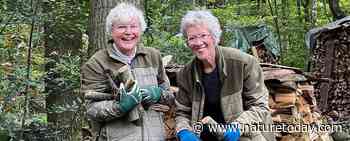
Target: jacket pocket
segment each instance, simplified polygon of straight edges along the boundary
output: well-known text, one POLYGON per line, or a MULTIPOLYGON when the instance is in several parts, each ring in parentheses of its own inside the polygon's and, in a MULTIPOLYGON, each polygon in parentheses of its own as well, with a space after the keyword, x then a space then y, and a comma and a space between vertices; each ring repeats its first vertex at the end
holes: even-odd
POLYGON ((221 101, 221 105, 224 116, 226 121, 231 121, 229 120, 236 119, 243 111, 243 107, 242 94, 241 96, 242 91, 240 89, 239 91, 227 93, 225 96, 222 96, 221 101))
POLYGON ((237 95, 242 93, 242 89, 244 89, 240 86, 233 86, 236 84, 229 85, 225 84, 227 85, 223 85, 221 95, 222 96, 237 95))
POLYGON ((128 121, 127 118, 120 118, 122 119, 117 119, 113 121, 106 124, 106 135, 109 141, 110 140, 112 141, 117 140, 133 140, 137 140, 142 138, 141 135, 141 127, 134 124, 128 121))

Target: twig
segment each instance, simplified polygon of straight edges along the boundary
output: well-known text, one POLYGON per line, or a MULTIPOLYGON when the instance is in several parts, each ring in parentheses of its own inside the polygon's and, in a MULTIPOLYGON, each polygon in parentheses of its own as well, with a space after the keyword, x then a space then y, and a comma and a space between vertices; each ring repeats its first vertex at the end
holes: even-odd
POLYGON ((30 79, 31 66, 32 48, 32 40, 35 23, 35 19, 38 6, 36 4, 35 9, 33 5, 33 0, 31 0, 31 4, 33 12, 31 24, 31 27, 29 41, 28 49, 27 64, 27 71, 26 80, 27 80, 25 92, 25 107, 24 112, 21 123, 21 129, 22 129, 20 133, 19 139, 22 140, 23 140, 24 128, 23 130, 25 122, 29 108, 29 97, 30 79))
MULTIPOLYGON (((268 0, 268 4, 270 9, 271 14, 273 17, 276 28, 276 29, 278 36, 279 45, 280 51, 280 59, 284 58, 283 57, 282 44, 281 45, 282 40, 281 42, 281 37, 279 29, 278 21, 277 16, 278 16, 276 11, 276 18, 274 15, 273 9, 271 3, 271 2, 272 1, 268 0)), ((276 0, 275 1, 275 6, 276 4, 276 0)), ((275 8, 277 8, 276 6, 275 8)))

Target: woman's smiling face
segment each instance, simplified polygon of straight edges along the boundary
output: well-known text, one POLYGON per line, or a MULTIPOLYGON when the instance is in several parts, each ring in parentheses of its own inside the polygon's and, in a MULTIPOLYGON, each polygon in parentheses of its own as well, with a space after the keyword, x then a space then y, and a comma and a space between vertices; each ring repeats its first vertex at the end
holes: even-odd
POLYGON ((130 18, 128 21, 115 24, 113 24, 112 29, 112 37, 119 51, 126 55, 130 55, 133 51, 140 39, 141 33, 140 22, 138 18, 136 17, 130 18))
POLYGON ((210 56, 214 53, 215 55, 215 42, 214 38, 211 33, 210 34, 208 27, 205 25, 201 24, 199 25, 193 25, 189 26, 186 28, 187 42, 188 47, 191 48, 191 49, 193 53, 198 59, 203 60, 210 58, 210 56))

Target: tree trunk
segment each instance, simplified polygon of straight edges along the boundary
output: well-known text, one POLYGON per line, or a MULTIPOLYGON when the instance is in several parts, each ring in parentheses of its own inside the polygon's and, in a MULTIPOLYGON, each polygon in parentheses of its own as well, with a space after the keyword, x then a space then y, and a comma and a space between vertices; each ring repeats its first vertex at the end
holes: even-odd
POLYGON ((282 12, 281 11, 282 15, 282 19, 281 22, 283 26, 287 26, 287 22, 289 21, 287 21, 289 16, 289 12, 288 9, 289 11, 288 7, 289 3, 288 4, 289 0, 284 0, 280 3, 282 3, 282 8, 281 6, 282 12))
POLYGON ((87 58, 88 58, 93 55, 96 51, 102 48, 106 48, 107 46, 107 41, 111 39, 110 35, 106 34, 105 24, 106 18, 110 10, 115 7, 118 3, 123 2, 127 2, 135 4, 138 7, 143 10, 143 0, 90 0, 90 4, 91 8, 89 20, 89 25, 88 29, 89 33, 89 43, 88 54, 87 58))
POLYGON ((311 7, 311 28, 314 28, 316 26, 317 14, 317 0, 312 0, 311 7))
POLYGON ((282 45, 281 34, 279 24, 277 10, 277 4, 276 0, 274 1, 275 9, 276 9, 275 12, 272 6, 272 4, 270 0, 267 0, 271 15, 273 18, 273 19, 275 26, 277 34, 279 47, 280 51, 280 56, 279 60, 282 60, 283 59, 284 49, 282 45))
POLYGON ((298 17, 300 24, 302 22, 301 13, 301 2, 302 4, 301 0, 297 0, 297 12, 299 19, 298 17))
MULTIPOLYGON (((282 25, 280 27, 280 41, 281 49, 284 49, 280 51, 282 52, 288 52, 289 48, 288 29, 288 18, 290 13, 289 8, 289 0, 283 0, 281 1, 282 5, 281 11, 282 10, 281 14, 282 14, 280 22, 282 25)), ((278 7, 275 7, 276 11, 277 14, 278 12, 278 7)), ((278 14, 275 15, 278 16, 278 14)), ((283 57, 282 54, 281 57, 283 57)))
POLYGON ((59 58, 69 53, 73 56, 74 55, 79 56, 79 50, 82 45, 82 34, 79 26, 81 15, 81 11, 75 10, 76 11, 64 10, 66 8, 68 9, 80 7, 79 3, 78 3, 73 0, 68 0, 66 1, 51 1, 43 2, 43 12, 47 14, 48 18, 44 24, 44 35, 45 57, 48 63, 45 66, 45 70, 47 74, 45 81, 45 93, 47 93, 46 102, 48 126, 51 129, 47 136, 47 140, 58 140, 62 141, 75 140, 80 140, 81 116, 78 115, 80 110, 72 108, 73 103, 77 103, 79 97, 81 96, 72 90, 77 89, 71 87, 62 79, 63 75, 60 71, 55 71, 56 66, 60 62, 59 58), (56 131, 59 131, 56 133, 52 133, 56 131))
MULTIPOLYGON (((311 21, 310 18, 310 14, 309 10, 310 0, 304 0, 303 3, 304 13, 304 17, 305 23, 311 22, 309 21, 311 21)), ((308 28, 309 27, 305 26, 306 31, 308 28)), ((304 24, 306 25, 308 24, 306 24, 304 24)))
POLYGON ((322 0, 322 5, 323 3, 322 9, 323 7, 323 13, 321 14, 326 15, 328 21, 330 22, 333 20, 331 18, 333 17, 329 16, 328 7, 327 8, 328 2, 330 0, 322 0))
POLYGON ((333 19, 336 20, 341 19, 345 17, 346 17, 346 15, 341 9, 339 5, 339 1, 337 0, 329 0, 329 2, 328 0, 331 11, 333 15, 333 19))
POLYGON ((241 7, 240 9, 241 5, 241 0, 236 0, 236 5, 238 5, 237 12, 236 10, 236 15, 240 15, 241 13, 241 7))

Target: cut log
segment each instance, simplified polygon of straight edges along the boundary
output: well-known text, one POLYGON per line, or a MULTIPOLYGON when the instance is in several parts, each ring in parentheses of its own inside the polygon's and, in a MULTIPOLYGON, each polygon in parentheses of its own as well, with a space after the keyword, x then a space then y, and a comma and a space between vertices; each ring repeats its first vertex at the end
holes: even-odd
POLYGON ((275 100, 277 104, 282 105, 295 105, 296 100, 296 96, 297 96, 295 92, 291 92, 293 93, 280 93, 275 95, 275 100))

